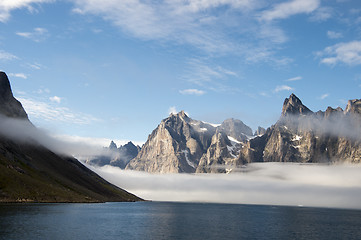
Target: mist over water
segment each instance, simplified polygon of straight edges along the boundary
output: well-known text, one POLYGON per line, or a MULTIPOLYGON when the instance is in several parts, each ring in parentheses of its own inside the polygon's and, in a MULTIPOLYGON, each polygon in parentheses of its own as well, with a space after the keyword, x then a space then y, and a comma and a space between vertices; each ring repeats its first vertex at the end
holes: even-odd
MULTIPOLYGON (((240 172, 228 174, 151 174, 143 172, 124 170, 110 166, 101 167, 87 166, 110 182, 135 194, 147 200, 164 201, 207 202, 227 203, 308 206, 361 209, 361 165, 331 165, 276 163, 253 163, 244 168, 236 169, 240 172)), ((88 144, 63 141, 50 137, 48 133, 36 128, 28 121, 7 118, 0 115, 0 134, 18 141, 41 144, 57 153, 72 155, 93 155, 106 154, 101 147, 97 148, 88 144)), ((359 129, 357 128, 352 131, 346 131, 346 135, 355 139, 360 139, 359 129)), ((335 136, 338 131, 336 126, 340 126, 336 123, 327 125, 321 129, 335 129, 335 136)))
POLYGON ((152 174, 143 172, 124 170, 115 167, 107 166, 99 168, 89 167, 110 182, 147 200, 160 201, 210 202, 223 203, 254 204, 279 205, 324 207, 361 209, 361 165, 323 165, 307 164, 255 163, 250 165, 242 172, 227 174, 152 174))

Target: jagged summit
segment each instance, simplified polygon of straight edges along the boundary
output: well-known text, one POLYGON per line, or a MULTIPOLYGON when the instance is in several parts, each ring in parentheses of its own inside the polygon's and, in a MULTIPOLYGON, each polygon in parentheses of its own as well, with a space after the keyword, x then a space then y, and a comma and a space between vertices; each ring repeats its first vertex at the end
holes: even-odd
POLYGON ((345 113, 356 113, 361 114, 361 99, 352 99, 354 100, 349 100, 345 110, 345 113))
POLYGON ((112 140, 109 146, 109 149, 117 149, 117 147, 116 143, 112 140))
POLYGON ((186 120, 189 119, 188 115, 186 114, 184 110, 181 111, 177 113, 170 113, 169 117, 164 120, 166 120, 170 118, 178 118, 186 120))
POLYGON ((223 132, 227 134, 227 136, 230 136, 240 141, 248 139, 247 138, 247 136, 251 136, 253 135, 252 130, 251 128, 244 124, 241 120, 231 118, 223 121, 223 122, 218 128, 223 132))
POLYGON ((24 109, 19 101, 15 99, 12 93, 12 92, 9 80, 5 72, 0 72, 0 113, 8 117, 24 119, 28 120, 28 117, 24 109))
POLYGON ((292 93, 289 98, 286 98, 283 105, 282 112, 282 116, 293 115, 306 115, 312 113, 312 111, 305 106, 302 102, 296 95, 292 93))

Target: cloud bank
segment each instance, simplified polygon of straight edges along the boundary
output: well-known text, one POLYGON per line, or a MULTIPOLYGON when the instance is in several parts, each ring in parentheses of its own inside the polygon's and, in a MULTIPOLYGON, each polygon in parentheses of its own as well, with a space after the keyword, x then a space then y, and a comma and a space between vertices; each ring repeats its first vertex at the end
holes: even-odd
POLYGON ((211 202, 222 203, 255 204, 305 206, 361 209, 361 165, 313 165, 269 163, 255 163, 250 165, 245 169, 240 169, 244 172, 228 174, 151 174, 142 172, 123 170, 109 166, 99 168, 89 167, 108 181, 137 195, 148 200, 159 201, 211 202))

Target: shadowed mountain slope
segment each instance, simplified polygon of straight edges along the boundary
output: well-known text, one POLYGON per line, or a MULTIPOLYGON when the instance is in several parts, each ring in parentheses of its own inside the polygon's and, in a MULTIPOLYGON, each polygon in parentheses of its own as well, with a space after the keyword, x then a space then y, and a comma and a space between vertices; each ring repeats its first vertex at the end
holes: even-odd
POLYGON ((36 139, 24 139, 14 138, 8 133, 15 129, 4 129, 4 121, 22 121, 24 128, 35 128, 28 119, 27 115, 20 102, 13 97, 9 81, 5 73, 0 72, 0 112, 4 117, 0 117, 0 202, 95 202, 118 201, 139 201, 141 199, 109 183, 83 165, 73 157, 58 155, 36 142, 36 139))

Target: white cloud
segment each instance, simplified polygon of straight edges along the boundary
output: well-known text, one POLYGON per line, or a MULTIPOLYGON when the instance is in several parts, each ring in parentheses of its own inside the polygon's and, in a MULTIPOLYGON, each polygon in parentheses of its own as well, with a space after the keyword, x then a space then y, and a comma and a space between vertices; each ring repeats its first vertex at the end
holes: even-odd
POLYGON ((282 91, 291 91, 295 89, 291 87, 286 85, 280 85, 282 86, 278 86, 274 89, 274 93, 275 91, 276 93, 282 91))
POLYGON ((302 77, 301 76, 297 76, 297 77, 290 78, 285 81, 288 81, 289 82, 302 80, 302 77))
POLYGON ((48 31, 47 29, 38 27, 39 28, 33 28, 35 29, 31 32, 16 32, 16 35, 26 38, 30 39, 36 42, 40 42, 44 40, 49 37, 48 31))
POLYGON ((329 94, 327 93, 322 95, 319 97, 321 100, 323 100, 329 96, 329 94))
POLYGON ((24 107, 30 118, 35 118, 47 121, 54 122, 63 122, 75 124, 82 125, 90 124, 94 122, 100 121, 100 120, 88 114, 78 112, 77 114, 68 108, 64 107, 53 106, 46 102, 43 102, 28 98, 24 97, 19 97, 18 99, 24 107))
POLYGON ((168 110, 168 111, 169 116, 171 114, 177 114, 178 113, 175 106, 171 106, 168 110))
POLYGON ((206 92, 202 90, 194 89, 183 89, 185 90, 180 90, 179 92, 184 95, 198 95, 196 96, 204 95, 206 92))
POLYGON ((1 60, 5 61, 18 59, 18 57, 12 54, 2 50, 0 50, 0 60, 1 60))
POLYGON ((111 0, 107 1, 99 0, 74 0, 75 4, 74 12, 80 14, 91 14, 100 16, 116 25, 126 33, 142 39, 160 40, 167 40, 182 44, 184 43, 192 45, 210 52, 229 51, 234 51, 234 43, 230 42, 224 33, 223 28, 216 27, 215 22, 219 25, 227 26, 226 22, 221 20, 226 14, 232 14, 223 10, 219 12, 219 16, 213 17, 210 11, 222 7, 240 12, 247 11, 256 5, 254 1, 244 0, 212 0, 208 1, 200 0, 183 1, 179 0, 171 1, 151 1, 129 0, 111 0))
POLYGON ((343 37, 343 34, 338 32, 331 31, 327 31, 327 36, 331 39, 338 39, 343 37))
POLYGON ((316 22, 322 22, 327 20, 331 18, 333 15, 334 10, 332 8, 328 7, 319 7, 318 9, 314 11, 310 17, 310 20, 316 22))
MULTIPOLYGON (((185 73, 182 78, 184 80, 188 82, 216 92, 227 92, 233 92, 238 90, 229 86, 227 80, 233 79, 239 76, 237 73, 231 70, 215 64, 208 60, 200 59, 190 59, 188 62, 188 66, 185 73)), ((195 93, 195 91, 192 92, 195 93)))
POLYGON ((60 103, 62 100, 63 99, 57 96, 52 96, 54 97, 49 97, 49 100, 53 102, 60 103))
POLYGON ((323 57, 320 62, 322 63, 330 65, 335 65, 338 63, 342 63, 353 66, 353 65, 357 65, 361 64, 361 41, 351 41, 353 42, 340 43, 326 48, 322 51, 317 53, 318 56, 323 57))
POLYGON ((361 209, 361 189, 360 185, 361 177, 359 173, 361 169, 360 165, 333 165, 329 166, 313 164, 314 165, 277 163, 255 163, 247 165, 242 173, 220 174, 152 174, 144 172, 122 170, 116 167, 106 166, 101 168, 89 167, 110 182, 147 200, 160 201, 210 202, 225 203, 281 205, 325 207, 354 208, 361 209))
POLYGON ((294 0, 286 2, 285 2, 275 5, 272 10, 267 10, 263 12, 260 19, 263 20, 267 21, 271 21, 279 19, 285 19, 294 15, 301 14, 308 14, 316 10, 320 5, 320 0, 294 0))
POLYGON ((13 11, 17 9, 26 8, 29 12, 33 12, 35 11, 34 4, 53 2, 53 0, 4 0, 0 1, 0 22, 5 22, 9 19, 11 15, 11 11, 13 11))
POLYGON ((27 79, 27 75, 23 73, 9 73, 8 76, 11 77, 15 77, 20 78, 27 79))
POLYGON ((286 65, 290 60, 281 56, 276 56, 275 50, 279 49, 278 45, 286 42, 288 38, 281 28, 268 22, 260 23, 256 13, 261 9, 265 9, 268 5, 264 0, 194 0, 152 1, 130 0, 74 0, 75 4, 73 11, 78 14, 89 14, 99 16, 115 25, 124 33, 143 40, 158 40, 165 41, 178 45, 188 45, 202 50, 207 53, 230 54, 242 57, 245 61, 262 62, 266 61, 273 65, 281 63, 286 65), (233 32, 230 38, 229 32, 233 32))
POLYGON ((27 66, 33 69, 38 70, 42 69, 44 66, 38 63, 29 64, 31 63, 27 64, 27 66))

